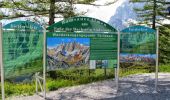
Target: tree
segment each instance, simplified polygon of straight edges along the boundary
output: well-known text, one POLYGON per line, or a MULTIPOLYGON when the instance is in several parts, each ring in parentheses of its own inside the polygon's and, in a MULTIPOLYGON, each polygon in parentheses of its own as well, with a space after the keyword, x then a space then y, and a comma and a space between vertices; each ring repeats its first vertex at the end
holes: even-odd
POLYGON ((137 13, 138 17, 142 19, 140 20, 146 23, 146 24, 150 24, 151 23, 153 29, 156 29, 156 23, 159 23, 160 25, 160 21, 164 19, 168 19, 168 17, 166 17, 166 16, 168 12, 167 13, 167 8, 168 4, 170 4, 170 2, 169 2, 166 0, 130 0, 131 2, 136 3, 142 4, 145 6, 141 7, 134 8, 134 9, 137 13))
POLYGON ((4 5, 0 8, 5 8, 9 10, 10 13, 7 14, 6 12, 5 14, 3 13, 2 12, 1 17, 5 19, 9 19, 23 17, 29 17, 33 16, 40 17, 49 17, 49 25, 53 24, 57 14, 59 16, 62 17, 64 17, 73 16, 75 15, 73 5, 72 7, 71 2, 63 2, 60 0, 8 0, 3 2, 4 5))
POLYGON ((76 4, 81 4, 97 6, 106 6, 114 3, 119 0, 114 0, 105 4, 101 5, 97 5, 92 3, 93 2, 96 0, 6 0, 2 2, 0 2, 0 7, 8 9, 9 14, 1 12, 1 19, 10 19, 22 17, 28 17, 35 16, 39 18, 46 17, 49 19, 49 23, 48 24, 50 25, 54 23, 55 23, 55 18, 65 18, 74 16, 84 14, 84 12, 80 13, 76 13, 75 10, 76 8, 73 6, 76 4))
POLYGON ((170 63, 170 37, 169 39, 170 35, 169 32, 170 34, 170 25, 165 25, 164 26, 161 26, 160 29, 160 35, 159 42, 160 40, 159 44, 160 48, 159 46, 159 52, 160 50, 159 55, 159 62, 165 64, 170 63), (163 27, 165 26, 166 26, 167 27, 163 27))

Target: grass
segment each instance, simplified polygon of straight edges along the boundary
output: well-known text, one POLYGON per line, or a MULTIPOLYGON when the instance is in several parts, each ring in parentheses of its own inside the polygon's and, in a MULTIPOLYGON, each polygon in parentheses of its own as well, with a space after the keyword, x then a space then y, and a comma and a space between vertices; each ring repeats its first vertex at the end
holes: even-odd
POLYGON ((24 83, 17 84, 15 83, 5 82, 5 95, 6 97, 14 95, 32 95, 36 92, 34 91, 35 89, 35 85, 32 84, 34 83, 25 84, 27 83, 22 84, 24 83))
POLYGON ((74 82, 70 80, 59 79, 59 80, 48 79, 47 81, 47 85, 46 83, 48 91, 58 90, 57 89, 59 88, 71 86, 75 85, 74 84, 74 82))
MULTIPOLYGON (((106 72, 107 72, 106 75, 104 69, 99 69, 93 70, 83 69, 75 70, 77 69, 73 69, 71 70, 62 70, 54 71, 53 73, 53 77, 49 77, 50 75, 49 73, 47 76, 47 82, 46 80, 47 91, 53 91, 63 87, 68 87, 73 86, 90 83, 114 78, 114 69, 107 69, 106 72), (89 72, 90 70, 90 74, 89 72)), ((33 80, 29 83, 14 83, 6 81, 5 84, 5 89, 6 97, 20 95, 33 95, 35 92, 35 81, 33 80)), ((148 73, 150 72, 147 68, 141 69, 137 67, 135 68, 131 67, 133 68, 124 69, 126 68, 120 69, 120 77, 122 77, 133 74, 144 73, 148 73)), ((162 72, 170 72, 170 64, 166 64, 168 65, 162 65, 159 67, 159 71, 162 72)))
POLYGON ((159 66, 159 71, 162 72, 170 72, 170 64, 165 64, 167 65, 163 65, 159 66))
POLYGON ((122 77, 134 74, 138 74, 145 73, 149 73, 149 71, 145 69, 126 69, 129 71, 126 71, 120 70, 120 77, 122 77))

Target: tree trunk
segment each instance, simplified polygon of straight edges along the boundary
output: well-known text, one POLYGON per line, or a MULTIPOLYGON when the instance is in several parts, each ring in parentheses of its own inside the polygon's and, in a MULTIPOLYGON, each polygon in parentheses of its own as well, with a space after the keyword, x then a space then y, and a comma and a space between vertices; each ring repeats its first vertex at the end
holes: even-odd
POLYGON ((55 21, 55 0, 50 0, 50 4, 49 17, 49 25, 51 25, 55 23, 54 19, 55 21))
POLYGON ((156 0, 154 0, 153 13, 153 17, 152 28, 155 29, 156 29, 156 14, 157 16, 156 11, 156 0))

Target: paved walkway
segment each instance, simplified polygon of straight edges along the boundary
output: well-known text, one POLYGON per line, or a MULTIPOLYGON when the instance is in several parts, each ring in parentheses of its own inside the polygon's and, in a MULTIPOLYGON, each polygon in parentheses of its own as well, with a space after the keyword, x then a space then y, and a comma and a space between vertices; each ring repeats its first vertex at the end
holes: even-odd
MULTIPOLYGON (((154 74, 142 74, 132 75, 120 79, 120 84, 119 91, 116 91, 116 86, 114 80, 108 80, 100 82, 84 85, 71 87, 59 89, 60 90, 49 92, 47 94, 47 100, 170 100, 170 73, 159 73, 159 78, 158 93, 154 93, 154 74)), ((34 96, 20 97, 14 97, 8 99, 10 100, 43 100, 43 98, 36 95, 32 95, 34 96)))

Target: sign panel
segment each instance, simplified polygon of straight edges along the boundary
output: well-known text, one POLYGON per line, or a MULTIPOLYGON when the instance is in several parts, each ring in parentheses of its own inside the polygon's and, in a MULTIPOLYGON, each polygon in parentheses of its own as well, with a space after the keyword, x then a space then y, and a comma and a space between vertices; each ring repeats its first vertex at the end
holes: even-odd
POLYGON ((42 34, 43 29, 42 27, 35 23, 28 21, 18 21, 11 23, 4 26, 3 29, 3 52, 3 57, 5 78, 7 79, 10 78, 14 78, 19 76, 31 74, 36 72, 42 70, 42 66, 43 40, 43 32, 42 34))
MULTIPOLYGON (((76 67, 78 64, 80 69, 80 66, 81 68, 80 61, 72 64, 68 62, 73 60, 66 60, 65 53, 70 59, 72 58, 76 58, 78 54, 80 56, 82 57, 78 58, 80 60, 81 58, 81 65, 83 62, 83 66, 90 66, 91 69, 97 68, 96 65, 97 67, 98 60, 112 60, 117 61, 117 33, 116 29, 104 22, 100 21, 100 20, 88 17, 72 17, 74 18, 70 18, 66 19, 54 24, 47 28, 48 31, 47 36, 47 69, 52 70, 56 70, 54 69, 61 68, 59 66, 66 66, 62 68, 65 68, 76 67), (73 44, 81 44, 80 48, 76 49, 78 47, 73 47, 74 48, 69 51, 64 49, 64 53, 65 52, 62 56, 58 57, 58 53, 55 53, 58 52, 63 52, 63 50, 58 49, 58 45, 55 45, 56 50, 54 54, 55 55, 51 56, 51 49, 49 53, 49 50, 50 46, 49 46, 51 42, 57 43, 58 40, 62 41, 58 44, 60 45, 63 44, 68 45, 73 44), (54 59, 58 61, 63 62, 58 66, 57 67, 56 64, 50 64, 57 61, 53 61, 50 59, 54 59), (54 39, 57 41, 53 41, 49 39, 54 39), (84 41, 85 42, 87 43, 85 45, 84 41), (69 42, 67 41, 70 40, 69 42), (62 59, 59 58, 64 58, 62 59)), ((113 66, 109 68, 113 68, 113 66)), ((72 47, 72 45, 71 46, 68 47, 72 47)), ((104 64, 100 65, 103 66, 103 65, 104 64)), ((106 65, 109 66, 109 64, 106 65)))
POLYGON ((96 69, 96 61, 94 60, 90 60, 90 69, 96 69))
POLYGON ((90 55, 90 59, 93 60, 106 60, 117 59, 117 34, 115 34, 111 37, 113 38, 102 38, 98 39, 100 38, 95 38, 91 39, 90 55))
MULTIPOLYGON (((113 60, 117 59, 117 34, 113 33, 101 34, 103 33, 84 33, 58 32, 47 32, 47 70, 65 69, 70 68, 88 68, 90 63, 90 60, 113 60)), ((111 66, 106 68, 113 68, 113 64, 112 66, 110 65, 111 66)), ((93 66, 89 67, 92 68, 92 67, 93 66)), ((116 61, 115 64, 117 63, 116 61)), ((105 65, 100 65, 103 66, 105 65)))
POLYGON ((121 38, 121 49, 120 60, 121 62, 138 63, 143 63, 143 62, 154 65, 155 64, 156 54, 156 34, 155 30, 146 27, 140 26, 135 26, 126 29, 122 31, 121 38))

